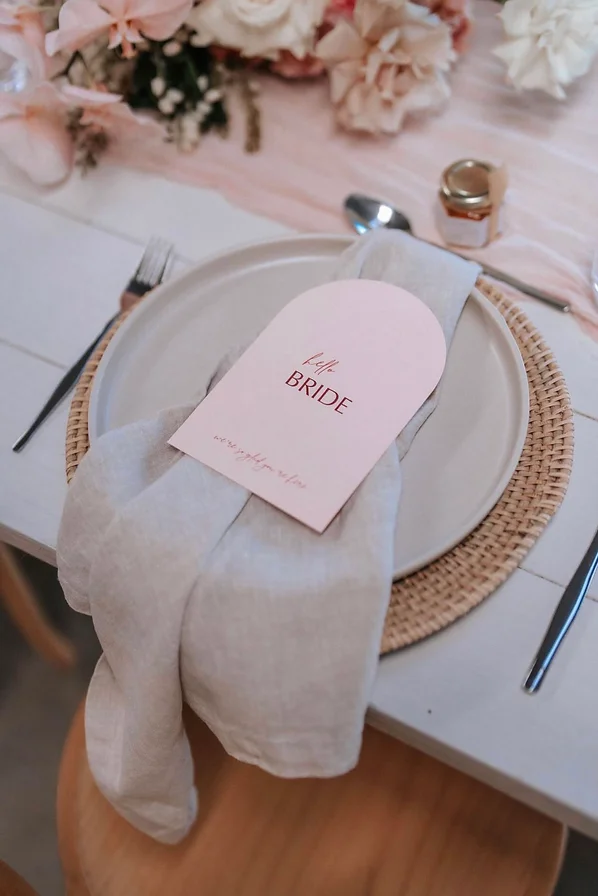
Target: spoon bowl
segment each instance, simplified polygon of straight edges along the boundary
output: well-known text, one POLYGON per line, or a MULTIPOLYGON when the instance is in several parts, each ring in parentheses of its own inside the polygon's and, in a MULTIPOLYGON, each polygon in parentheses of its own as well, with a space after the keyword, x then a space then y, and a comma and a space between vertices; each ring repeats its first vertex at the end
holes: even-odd
POLYGON ((361 194, 353 193, 346 197, 344 204, 345 213, 350 224, 357 233, 362 234, 370 230, 382 228, 391 229, 396 229, 411 233, 412 229, 409 219, 401 212, 393 207, 379 200, 361 194))

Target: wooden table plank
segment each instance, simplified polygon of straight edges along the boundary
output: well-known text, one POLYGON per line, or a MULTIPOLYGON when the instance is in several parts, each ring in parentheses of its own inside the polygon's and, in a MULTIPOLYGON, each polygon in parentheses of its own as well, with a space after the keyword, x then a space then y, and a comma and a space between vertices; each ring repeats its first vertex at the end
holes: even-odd
POLYGON ((83 223, 93 224, 96 228, 144 245, 152 235, 157 234, 173 242, 180 257, 195 261, 241 243, 276 237, 291 232, 288 228, 266 218, 235 208, 215 191, 198 189, 139 172, 103 165, 82 178, 77 173, 64 184, 53 190, 41 191, 17 173, 9 172, 0 160, 0 190, 83 223))
POLYGON ((594 713, 597 669, 598 603, 586 601, 539 692, 531 697, 520 689, 547 622, 561 594, 561 588, 525 572, 517 570, 497 592, 468 615, 440 633, 412 647, 381 660, 371 702, 370 720, 379 728, 598 839, 598 789, 596 785, 596 745, 598 741, 598 714, 594 713))
POLYGON ((31 421, 62 374, 62 369, 0 342, 0 382, 2 386, 2 398, 0 405, 0 539, 23 549, 46 562, 54 563, 57 531, 66 491, 64 472, 64 443, 68 404, 60 406, 25 449, 19 455, 12 452, 11 445, 31 421))

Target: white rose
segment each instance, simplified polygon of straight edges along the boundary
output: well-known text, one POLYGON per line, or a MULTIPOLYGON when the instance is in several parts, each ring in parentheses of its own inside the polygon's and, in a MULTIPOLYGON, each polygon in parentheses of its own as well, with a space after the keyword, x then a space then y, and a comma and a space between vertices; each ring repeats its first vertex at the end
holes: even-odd
POLYGON ((323 20, 327 0, 204 0, 192 10, 187 23, 197 31, 201 43, 205 45, 214 43, 227 48, 239 50, 244 56, 255 57, 277 58, 281 50, 288 50, 300 59, 313 49, 316 30, 323 20))
POLYGON ((542 89, 560 100, 566 96, 563 87, 587 72, 598 49, 598 0, 507 0, 500 15, 508 40, 493 52, 507 64, 507 78, 518 89, 542 89))

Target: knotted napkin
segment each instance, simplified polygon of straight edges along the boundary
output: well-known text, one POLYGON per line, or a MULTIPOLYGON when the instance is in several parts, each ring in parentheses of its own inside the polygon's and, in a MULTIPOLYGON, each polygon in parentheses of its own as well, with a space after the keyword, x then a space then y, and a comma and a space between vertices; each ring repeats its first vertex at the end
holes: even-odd
MULTIPOLYGON (((197 813, 192 757, 182 721, 183 700, 208 724, 229 754, 285 777, 340 775, 353 767, 358 759, 366 710, 375 674, 392 581, 394 537, 401 488, 400 459, 436 402, 435 392, 391 446, 323 534, 317 534, 228 479, 166 444, 193 407, 166 410, 153 419, 134 423, 100 437, 80 465, 68 492, 58 540, 58 572, 68 602, 75 610, 91 615, 103 650, 88 691, 85 718, 87 749, 91 770, 102 793, 129 822, 156 839, 173 844, 185 836, 197 813)), ((477 278, 479 267, 399 233, 381 232, 357 240, 339 261, 336 279, 365 278, 397 283, 426 302, 438 318, 450 344, 462 307, 477 278)), ((212 382, 197 385, 204 395, 212 382)))

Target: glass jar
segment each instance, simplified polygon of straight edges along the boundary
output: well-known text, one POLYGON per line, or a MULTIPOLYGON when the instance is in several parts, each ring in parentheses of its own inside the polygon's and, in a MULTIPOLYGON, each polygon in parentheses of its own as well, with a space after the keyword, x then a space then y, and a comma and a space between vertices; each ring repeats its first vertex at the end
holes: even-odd
POLYGON ((489 163, 473 159, 464 159, 451 164, 442 174, 439 194, 438 217, 438 228, 445 242, 451 245, 467 248, 480 248, 486 245, 500 233, 502 228, 502 208, 504 195, 506 188, 506 177, 503 168, 498 168, 489 163))

